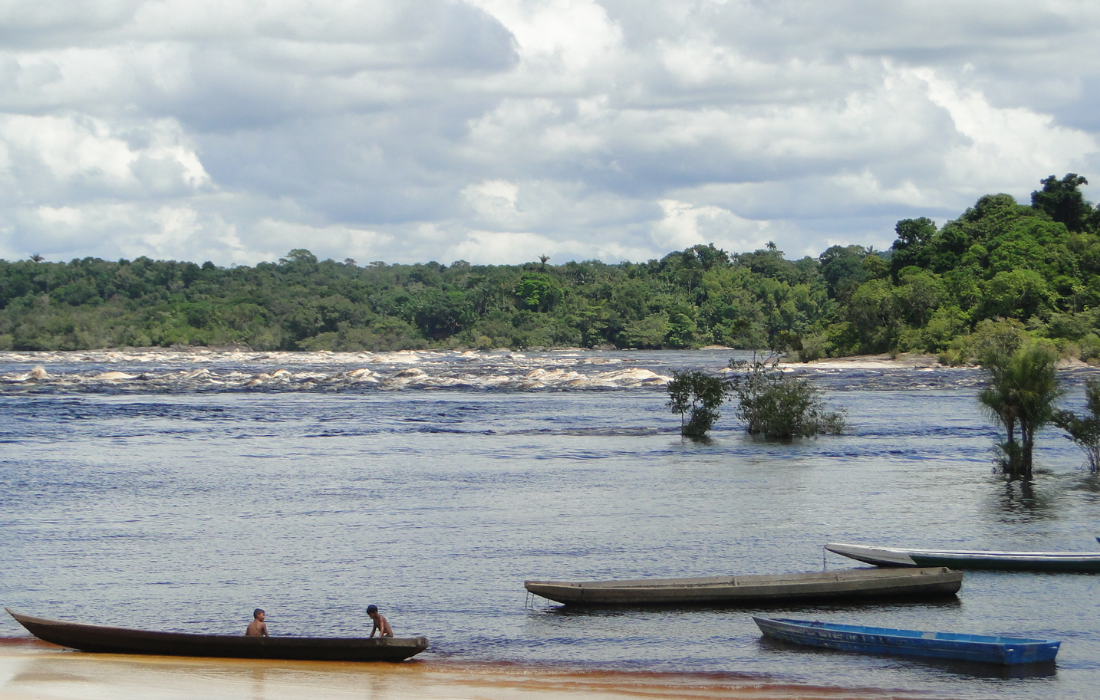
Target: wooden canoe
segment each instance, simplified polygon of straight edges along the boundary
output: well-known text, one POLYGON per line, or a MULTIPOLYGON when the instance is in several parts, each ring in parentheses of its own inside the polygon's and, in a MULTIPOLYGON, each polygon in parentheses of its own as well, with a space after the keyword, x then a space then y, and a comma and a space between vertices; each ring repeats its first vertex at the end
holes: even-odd
POLYGON ((873 654, 903 655, 962 660, 1007 665, 1048 662, 1053 661, 1060 647, 1060 641, 1007 637, 871 627, 799 620, 758 618, 754 617, 755 622, 765 636, 800 644, 873 654))
POLYGON ((825 545, 825 550, 860 561, 882 567, 914 567, 945 566, 957 569, 987 569, 1025 571, 1095 573, 1100 572, 1100 553, 942 550, 872 547, 861 545, 830 543, 825 545))
POLYGON ((594 581, 586 582, 524 581, 525 588, 531 593, 567 605, 608 606, 620 605, 731 604, 751 604, 793 601, 829 601, 837 599, 954 595, 960 589, 963 573, 940 567, 902 570, 865 569, 789 574, 730 576, 695 578, 594 581))
POLYGON ((153 655, 262 659, 341 661, 400 661, 423 651, 429 646, 426 637, 404 638, 331 638, 301 637, 255 637, 150 631, 59 621, 23 615, 6 608, 7 612, 36 637, 50 643, 87 652, 153 655))

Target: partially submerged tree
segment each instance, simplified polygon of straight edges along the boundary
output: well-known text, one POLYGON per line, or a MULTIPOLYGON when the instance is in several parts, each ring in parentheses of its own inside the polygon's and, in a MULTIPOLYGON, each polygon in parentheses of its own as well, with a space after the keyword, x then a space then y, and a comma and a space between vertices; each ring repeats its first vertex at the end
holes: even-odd
POLYGON ((726 398, 726 390, 723 380, 700 371, 674 372, 672 381, 666 386, 671 399, 668 404, 674 413, 679 412, 682 420, 681 434, 694 440, 702 439, 719 417, 718 409, 726 398))
POLYGON ((1069 438, 1083 450, 1086 456, 1086 464, 1090 472, 1100 472, 1100 378, 1089 378, 1086 383, 1086 407, 1089 414, 1080 419, 1074 412, 1063 410, 1055 410, 1053 416, 1053 424, 1067 432, 1069 438))
POLYGON ((777 358, 758 358, 755 354, 751 361, 731 361, 730 367, 741 372, 730 380, 730 390, 738 402, 737 417, 745 423, 746 430, 751 434, 761 434, 765 439, 787 440, 797 437, 807 437, 820 434, 840 434, 845 428, 844 411, 831 411, 825 404, 821 391, 807 379, 787 374, 779 370, 777 358))
POLYGON ((1004 429, 1005 439, 998 444, 999 461, 1005 473, 1012 478, 1032 479, 1033 449, 1036 432, 1052 421, 1054 414, 1054 403, 1062 394, 1055 372, 1058 356, 1055 350, 1045 345, 1027 344, 1010 351, 989 350, 980 360, 988 376, 988 386, 979 392, 978 399, 985 412, 1004 429))

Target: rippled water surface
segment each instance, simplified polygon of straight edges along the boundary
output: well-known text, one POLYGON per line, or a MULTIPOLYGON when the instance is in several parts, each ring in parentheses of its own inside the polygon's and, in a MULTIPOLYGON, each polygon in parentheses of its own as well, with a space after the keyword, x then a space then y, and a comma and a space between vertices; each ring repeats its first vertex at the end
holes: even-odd
MULTIPOLYGON (((428 656, 658 670, 750 673, 785 681, 918 691, 963 698, 1089 698, 1100 685, 1099 576, 968 572, 959 598, 950 602, 737 609, 575 612, 525 598, 522 580, 665 577, 821 570, 825 541, 955 548, 1099 551, 1100 482, 1079 469, 1081 457, 1055 430, 1041 436, 1037 458, 1042 466, 1033 490, 1007 483, 990 471, 991 430, 978 414, 973 396, 980 378, 974 370, 850 368, 811 371, 834 405, 848 409, 850 434, 785 445, 759 443, 739 433, 730 406, 708 445, 683 442, 661 385, 673 368, 722 368, 729 353, 396 354, 391 356, 283 355, 0 355, 0 526, 3 532, 0 603, 28 613, 124 626, 211 632, 242 632, 254 607, 265 607, 274 634, 349 635, 370 632, 364 605, 377 602, 399 635, 424 634, 433 640, 428 656), (801 649, 762 641, 750 613, 885 626, 1063 639, 1056 670, 1035 677, 1004 678, 988 669, 801 649)), ((1070 405, 1079 407, 1085 370, 1066 373, 1070 405)), ((21 627, 0 621, 0 636, 20 636, 21 627)), ((848 568, 850 562, 830 554, 828 568, 848 568)))

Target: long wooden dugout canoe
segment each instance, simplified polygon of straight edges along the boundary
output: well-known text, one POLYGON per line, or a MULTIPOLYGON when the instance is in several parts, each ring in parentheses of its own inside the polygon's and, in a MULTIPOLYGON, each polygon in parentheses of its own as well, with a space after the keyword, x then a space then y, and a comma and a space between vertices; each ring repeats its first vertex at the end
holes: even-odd
POLYGON ((980 635, 873 627, 779 618, 773 619, 753 617, 754 621, 765 636, 799 644, 872 654, 904 655, 961 660, 1008 665, 1053 662, 1060 647, 1060 641, 1000 636, 980 635))
POLYGON ((884 597, 936 596, 953 595, 960 589, 963 573, 942 567, 910 569, 865 569, 804 573, 693 578, 574 582, 525 580, 524 587, 531 593, 567 605, 603 606, 626 605, 721 604, 748 604, 799 601, 809 602, 884 597))
POLYGON ((850 544, 830 543, 825 545, 826 550, 849 558, 882 567, 914 567, 945 566, 957 569, 983 569, 1048 572, 1100 573, 1100 553, 1060 552, 1024 552, 1002 551, 943 550, 876 547, 850 544))
POLYGON ((231 658, 338 661, 400 661, 424 651, 429 644, 426 637, 399 638, 255 637, 151 631, 67 622, 23 615, 6 608, 7 612, 36 637, 50 643, 87 652, 127 654, 231 658))

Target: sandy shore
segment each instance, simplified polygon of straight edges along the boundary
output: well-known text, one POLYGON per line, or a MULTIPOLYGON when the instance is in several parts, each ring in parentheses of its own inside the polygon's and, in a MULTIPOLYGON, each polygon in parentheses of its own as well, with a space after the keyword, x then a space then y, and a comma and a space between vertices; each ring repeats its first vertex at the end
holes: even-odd
POLYGON ((892 357, 886 353, 881 355, 864 355, 835 358, 827 358, 806 363, 790 363, 790 367, 844 369, 889 369, 912 368, 942 368, 937 356, 924 354, 903 354, 892 357))
POLYGON ((836 700, 852 698, 917 698, 916 694, 793 685, 733 674, 667 674, 636 672, 583 671, 507 664, 473 664, 430 660, 391 664, 322 663, 207 659, 84 654, 41 645, 0 645, 0 700, 342 700, 351 698, 377 700, 632 700, 651 698, 706 700, 712 698, 836 700))

